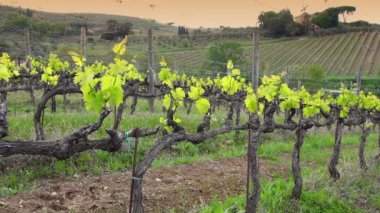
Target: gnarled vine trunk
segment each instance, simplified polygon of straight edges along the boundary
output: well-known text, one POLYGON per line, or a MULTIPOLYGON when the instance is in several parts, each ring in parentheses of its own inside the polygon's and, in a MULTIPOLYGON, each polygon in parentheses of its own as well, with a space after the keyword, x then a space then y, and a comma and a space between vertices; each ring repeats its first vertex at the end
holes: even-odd
POLYGON ((0 107, 0 138, 2 138, 8 135, 8 130, 7 113, 7 104, 6 100, 2 101, 1 100, 0 107))
POLYGON ((81 93, 81 92, 78 88, 74 87, 69 87, 64 86, 56 88, 55 88, 46 93, 45 93, 40 102, 37 106, 36 111, 34 115, 34 122, 36 138, 36 141, 40 141, 45 140, 45 137, 43 127, 43 113, 47 103, 50 99, 56 95, 60 94, 69 93, 81 93))
POLYGON ((135 213, 142 213, 144 212, 143 203, 143 194, 142 189, 143 177, 150 166, 154 160, 158 155, 161 151, 169 147, 175 143, 176 141, 180 141, 185 139, 185 136, 182 134, 176 134, 172 135, 167 135, 156 141, 156 142, 152 149, 147 153, 142 162, 140 162, 136 168, 133 186, 133 201, 132 212, 135 213))
MULTIPOLYGON (((238 125, 240 124, 241 110, 241 105, 239 101, 238 101, 236 105, 236 119, 235 124, 238 125)), ((239 139, 240 131, 236 131, 235 136, 236 141, 240 140, 239 139)))
POLYGON ((131 115, 133 115, 136 109, 136 106, 138 101, 138 97, 136 95, 132 97, 132 103, 130 109, 131 109, 130 114, 131 115))
POLYGON ((329 165, 329 169, 330 177, 335 181, 339 179, 340 178, 340 174, 336 167, 338 163, 339 159, 340 149, 341 151, 341 146, 342 132, 344 125, 343 121, 340 119, 339 118, 336 125, 335 136, 335 140, 333 152, 333 155, 330 161, 329 165))
POLYGON ((363 127, 362 131, 361 140, 359 148, 359 152, 358 154, 359 156, 360 168, 364 170, 367 169, 367 164, 366 164, 364 152, 367 138, 370 133, 370 128, 363 127))
POLYGON ((301 194, 302 190, 302 184, 303 186, 302 180, 300 164, 300 154, 301 148, 303 144, 305 131, 302 127, 303 126, 299 126, 296 130, 296 142, 295 142, 293 151, 292 156, 292 169, 294 180, 294 185, 295 183, 292 193, 292 197, 297 200, 300 199, 301 194))
POLYGON ((261 189, 259 171, 259 160, 257 154, 257 150, 258 150, 261 133, 260 129, 253 133, 250 139, 249 154, 248 159, 249 157, 250 175, 252 180, 253 186, 253 188, 248 200, 247 207, 247 212, 251 213, 255 213, 257 212, 260 200, 260 193, 261 189))
POLYGON ((379 152, 377 156, 375 158, 379 160, 380 160, 380 134, 379 132, 378 139, 378 152, 379 152))

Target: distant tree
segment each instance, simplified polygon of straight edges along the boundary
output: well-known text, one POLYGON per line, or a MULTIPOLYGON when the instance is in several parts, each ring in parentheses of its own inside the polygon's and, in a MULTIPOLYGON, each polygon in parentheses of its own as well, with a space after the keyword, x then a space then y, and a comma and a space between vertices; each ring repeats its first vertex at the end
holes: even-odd
POLYGON ((32 10, 28 8, 27 10, 26 8, 25 15, 31 18, 32 16, 33 18, 33 11, 32 10))
POLYGON ((183 26, 178 26, 178 36, 187 35, 190 33, 188 32, 187 28, 186 28, 183 26))
POLYGON ((226 70, 226 64, 228 60, 232 60, 235 65, 241 65, 243 62, 243 49, 240 43, 234 42, 224 42, 220 43, 216 43, 210 47, 208 51, 208 55, 207 59, 210 61, 206 63, 209 68, 215 69, 220 72, 225 72, 226 70))
POLYGON ((334 25, 333 22, 332 17, 330 16, 328 12, 324 11, 324 12, 314 14, 311 20, 312 23, 322 28, 327 28, 336 27, 337 25, 338 24, 334 25))
POLYGON ((19 28, 23 29, 29 27, 31 23, 31 22, 30 18, 24 15, 20 15, 16 13, 11 13, 7 15, 3 25, 11 27, 19 28))
POLYGON ((317 82, 318 82, 324 78, 325 74, 325 68, 324 68, 319 65, 311 64, 313 65, 308 65, 305 67, 306 71, 306 78, 312 81, 317 82))
POLYGON ((369 22, 361 20, 359 20, 354 22, 348 23, 349 26, 354 27, 371 27, 371 24, 369 22))
POLYGON ((312 18, 312 23, 317 25, 320 27, 325 28, 329 28, 338 27, 339 25, 339 15, 343 16, 345 23, 346 21, 346 16, 356 11, 356 8, 351 6, 343 6, 341 7, 335 7, 329 8, 322 12, 314 14, 312 18))
POLYGON ((291 36, 291 37, 304 35, 306 32, 306 31, 305 27, 301 24, 293 22, 294 23, 288 23, 290 24, 286 25, 286 30, 287 36, 291 36))
POLYGON ((291 36, 301 35, 305 33, 304 27, 294 22, 294 18, 290 11, 291 10, 285 9, 287 10, 281 10, 281 11, 277 13, 272 11, 266 12, 261 13, 258 18, 259 24, 260 22, 260 26, 264 31, 264 35, 272 37, 291 36))
POLYGON ((179 47, 187 48, 191 46, 191 43, 189 39, 187 38, 182 38, 179 43, 179 47))
POLYGON ((356 10, 356 8, 352 6, 343 6, 335 8, 339 11, 337 12, 342 15, 344 20, 344 23, 346 23, 346 19, 348 15, 352 15, 356 10))
POLYGON ((273 11, 269 11, 267 12, 263 12, 259 15, 258 20, 260 24, 263 29, 268 29, 269 25, 269 24, 271 20, 272 19, 277 17, 277 13, 273 11))

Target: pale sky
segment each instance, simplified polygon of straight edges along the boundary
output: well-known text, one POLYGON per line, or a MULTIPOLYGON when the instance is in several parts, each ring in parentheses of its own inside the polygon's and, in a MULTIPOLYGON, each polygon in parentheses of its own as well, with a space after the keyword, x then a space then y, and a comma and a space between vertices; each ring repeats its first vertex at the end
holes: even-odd
POLYGON ((221 25, 238 27, 243 26, 256 26, 257 18, 261 11, 266 11, 271 10, 278 11, 284 8, 289 8, 295 16, 300 15, 303 5, 308 5, 307 12, 311 13, 323 10, 329 7, 348 5, 357 7, 357 11, 354 15, 349 17, 347 21, 364 20, 374 23, 380 23, 380 0, 327 0, 327 4, 324 0, 224 0, 121 0, 121 3, 116 0, 0 0, 0 4, 5 5, 22 6, 20 7, 53 12, 69 12, 78 13, 82 12, 91 13, 101 13, 154 19, 161 23, 173 22, 177 25, 184 25, 188 27, 217 27, 221 25))

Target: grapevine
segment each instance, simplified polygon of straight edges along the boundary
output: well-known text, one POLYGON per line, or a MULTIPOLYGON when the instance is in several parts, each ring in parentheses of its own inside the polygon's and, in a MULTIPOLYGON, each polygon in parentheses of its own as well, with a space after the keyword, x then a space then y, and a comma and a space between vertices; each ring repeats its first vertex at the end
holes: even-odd
MULTIPOLYGON (((0 141, 0 155, 7 156, 16 154, 47 155, 62 159, 67 159, 76 153, 96 148, 112 152, 119 150, 127 134, 131 137, 143 137, 157 134, 160 129, 134 129, 128 132, 118 130, 126 98, 130 96, 162 99, 166 116, 159 118, 163 135, 157 136, 156 143, 137 166, 133 184, 134 212, 142 212, 142 179, 148 169, 161 151, 177 143, 189 141, 195 144, 205 143, 208 138, 235 131, 253 131, 249 153, 251 177, 256 185, 250 199, 249 209, 257 209, 259 197, 259 174, 257 156, 261 136, 279 129, 295 132, 296 137, 292 157, 292 166, 295 185, 292 196, 299 200, 302 190, 302 182, 300 162, 300 154, 305 134, 310 128, 336 125, 333 156, 329 164, 329 170, 333 180, 338 180, 340 175, 337 169, 343 126, 363 126, 360 156, 362 168, 366 167, 364 156, 364 145, 372 124, 380 124, 380 100, 376 95, 362 91, 358 94, 352 89, 346 89, 343 84, 337 97, 322 92, 310 93, 304 86, 298 90, 289 87, 283 80, 285 74, 263 76, 256 94, 252 88, 252 84, 242 77, 240 70, 235 68, 232 61, 228 61, 227 67, 230 71, 227 76, 213 78, 197 78, 193 76, 182 75, 172 72, 164 59, 160 62, 161 68, 158 74, 160 82, 155 85, 158 90, 155 94, 149 93, 148 83, 144 75, 139 72, 133 62, 122 59, 126 52, 127 37, 113 47, 114 59, 109 65, 98 61, 90 63, 79 53, 73 51, 69 52, 75 66, 70 66, 69 62, 62 60, 55 54, 50 54, 46 61, 38 58, 28 57, 27 62, 18 66, 6 52, 0 58, 0 79, 2 83, 2 94, 23 89, 30 89, 25 80, 36 78, 41 80, 32 87, 44 89, 44 94, 38 105, 34 116, 36 141, 21 142, 0 141), (99 114, 98 121, 83 127, 58 141, 46 140, 43 133, 42 115, 48 101, 57 95, 68 93, 81 93, 86 110, 99 114), (197 131, 193 132, 185 128, 178 110, 188 103, 194 103, 197 111, 204 119, 198 124, 197 131), (114 126, 107 130, 108 137, 96 141, 86 138, 98 130, 103 124, 104 120, 112 111, 115 115, 114 126), (212 128, 210 124, 214 115, 213 110, 217 103, 225 103, 227 110, 224 121, 220 126, 212 128), (233 124, 235 110, 241 108, 243 102, 243 109, 251 114, 247 122, 233 124), (275 117, 275 112, 285 113, 285 119, 280 122, 275 117), (19 149, 23 146, 29 147, 25 149, 19 149)), ((2 139, 8 135, 6 119, 1 123, 2 139)), ((0 112, 6 118, 6 105, 0 112)), ((4 99, 1 104, 7 104, 4 99)))

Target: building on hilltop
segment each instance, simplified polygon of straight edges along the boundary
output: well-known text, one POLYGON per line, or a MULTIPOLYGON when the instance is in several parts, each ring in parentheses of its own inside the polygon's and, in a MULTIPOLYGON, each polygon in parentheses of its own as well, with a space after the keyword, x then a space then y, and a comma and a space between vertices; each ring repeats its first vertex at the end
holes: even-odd
POLYGON ((293 20, 297 23, 298 23, 307 28, 309 28, 309 26, 311 22, 312 15, 309 14, 305 12, 302 13, 302 14, 294 18, 296 20, 293 20))

